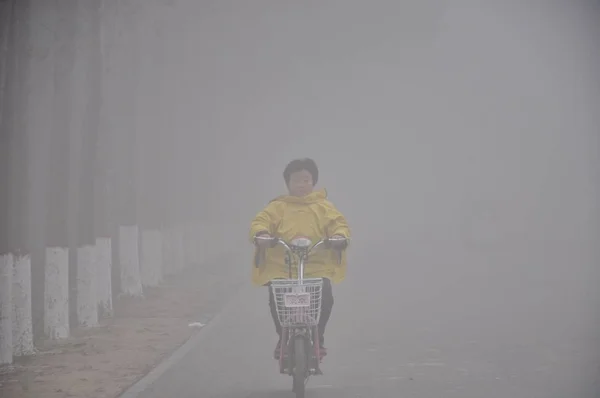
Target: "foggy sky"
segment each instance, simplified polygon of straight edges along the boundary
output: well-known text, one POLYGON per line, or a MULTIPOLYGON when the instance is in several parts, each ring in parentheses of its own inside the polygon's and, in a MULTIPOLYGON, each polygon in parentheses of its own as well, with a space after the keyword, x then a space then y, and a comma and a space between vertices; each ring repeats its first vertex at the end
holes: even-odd
MULTIPOLYGON (((234 245, 248 245, 246 233, 252 218, 269 200, 286 191, 281 172, 290 160, 304 156, 315 159, 320 169, 319 184, 349 220, 354 240, 350 267, 360 267, 374 293, 381 281, 439 303, 429 308, 433 320, 458 310, 449 328, 463 328, 462 319, 477 313, 491 314, 481 326, 500 341, 518 341, 527 346, 538 338, 552 345, 569 344, 597 335, 600 238, 600 90, 599 9, 596 3, 579 1, 384 1, 332 0, 326 1, 134 0, 126 2, 106 2, 102 22, 103 101, 99 120, 91 122, 85 118, 92 58, 83 56, 94 42, 87 18, 66 25, 68 18, 95 15, 82 7, 70 16, 68 2, 61 2, 62 12, 41 1, 24 29, 33 43, 27 68, 26 101, 21 99, 25 129, 11 131, 10 170, 28 166, 24 183, 5 173, 10 189, 9 207, 26 207, 26 221, 8 215, 10 225, 26 224, 30 239, 43 246, 44 222, 53 223, 52 205, 65 206, 61 190, 45 193, 66 169, 71 183, 82 178, 78 166, 87 153, 67 149, 71 157, 50 159, 48 147, 58 154, 63 143, 39 132, 71 131, 60 138, 74 147, 87 148, 81 132, 91 123, 100 129, 98 146, 106 151, 105 173, 119 183, 102 187, 111 201, 135 180, 113 176, 136 174, 138 214, 153 215, 164 209, 147 198, 164 194, 164 206, 177 222, 195 219, 214 227, 233 226, 234 245), (21 204, 20 193, 27 191, 28 204, 21 204), (129 165, 129 148, 137 157, 129 165)), ((77 202, 79 185, 70 184, 69 205, 77 202)), ((76 224, 77 209, 69 208, 69 223, 76 224)), ((598 349, 590 346, 586 355, 598 355, 598 349)), ((148 220, 124 212, 138 223, 148 220)), ((422 309, 416 300, 414 315, 422 309)))

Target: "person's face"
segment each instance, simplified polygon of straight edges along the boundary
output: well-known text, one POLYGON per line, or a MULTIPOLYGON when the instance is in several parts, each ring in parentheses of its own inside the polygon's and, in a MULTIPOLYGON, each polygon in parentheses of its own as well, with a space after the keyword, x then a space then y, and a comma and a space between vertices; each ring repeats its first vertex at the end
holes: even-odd
POLYGON ((313 184, 312 175, 306 170, 302 170, 290 174, 290 178, 288 186, 289 191, 291 196, 303 196, 307 195, 312 192, 314 186, 313 184))

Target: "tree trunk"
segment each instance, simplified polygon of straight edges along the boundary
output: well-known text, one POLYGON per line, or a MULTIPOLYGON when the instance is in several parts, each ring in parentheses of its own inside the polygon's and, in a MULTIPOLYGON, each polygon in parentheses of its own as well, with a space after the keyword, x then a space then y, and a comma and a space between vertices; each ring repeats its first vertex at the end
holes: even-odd
MULTIPOLYGON (((18 66, 18 73, 23 73, 24 83, 19 89, 23 98, 20 104, 25 115, 27 174, 26 183, 27 200, 25 204, 27 216, 24 233, 26 244, 15 249, 15 261, 30 262, 31 277, 32 323, 35 318, 35 332, 39 338, 43 335, 45 281, 44 276, 46 238, 47 186, 53 183, 54 175, 48 172, 49 159, 52 155, 49 149, 53 139, 53 114, 55 51, 55 37, 48 34, 48 28, 52 31, 57 24, 59 16, 52 2, 30 2, 27 8, 28 14, 23 20, 23 27, 27 29, 27 41, 22 41, 18 44, 25 54, 23 61, 18 66)), ((24 330, 30 330, 27 325, 24 330)))
POLYGON ((12 318, 12 266, 13 260, 10 254, 0 255, 0 365, 11 364, 13 360, 12 318))
POLYGON ((69 253, 67 248, 63 247, 55 247, 46 249, 46 256, 45 279, 46 283, 45 290, 45 310, 44 315, 45 335, 50 339, 63 339, 69 337, 70 333, 69 310, 69 276, 68 263, 69 253))
POLYGON ((31 282, 31 256, 26 255, 14 257, 13 270, 12 292, 13 308, 13 316, 12 320, 13 326, 13 356, 25 356, 34 354, 32 313, 31 282))
POLYGON ((0 38, 0 161, 0 365, 11 364, 13 360, 12 337, 12 319, 11 315, 12 297, 11 291, 12 279, 12 256, 8 254, 9 246, 8 206, 9 178, 8 172, 9 168, 9 142, 10 126, 5 115, 9 114, 6 98, 10 95, 6 84, 9 64, 9 37, 13 23, 14 1, 0 5, 0 19, 3 27, 0 38))
POLYGON ((94 174, 102 89, 99 40, 99 11, 97 3, 83 3, 79 6, 78 13, 76 64, 74 74, 74 108, 71 133, 72 151, 72 163, 76 166, 71 168, 71 195, 74 205, 76 217, 72 224, 73 230, 70 247, 77 250, 76 285, 76 307, 77 325, 82 326, 97 326, 98 320, 96 289, 96 241, 94 233, 94 174))
POLYGON ((143 293, 142 288, 138 245, 139 239, 139 230, 137 225, 120 226, 119 238, 121 273, 121 293, 126 296, 135 297, 141 297, 143 293))
POLYGON ((115 123, 111 127, 113 161, 116 169, 115 177, 116 217, 119 226, 116 231, 118 256, 115 270, 120 277, 117 281, 120 291, 128 295, 141 296, 142 292, 139 265, 139 243, 136 201, 136 135, 137 123, 135 115, 137 96, 137 79, 133 78, 138 72, 138 58, 137 43, 138 30, 136 12, 136 6, 132 0, 117 2, 112 5, 115 18, 115 37, 110 47, 110 67, 111 80, 107 97, 105 102, 111 106, 108 111, 115 123), (131 245, 123 248, 123 244, 131 245))
POLYGON ((12 134, 15 108, 11 106, 15 102, 5 100, 14 96, 14 66, 16 58, 14 48, 15 24, 15 6, 16 0, 0 4, 1 35, 0 40, 0 256, 8 253, 10 241, 9 234, 10 230, 9 223, 9 193, 12 187, 9 186, 10 155, 10 135, 12 134))
POLYGON ((96 245, 96 262, 97 266, 96 270, 97 274, 96 283, 97 281, 96 291, 98 303, 98 313, 99 317, 109 317, 113 315, 112 286, 112 243, 111 238, 97 238, 96 245))
POLYGON ((96 151, 96 156, 94 186, 94 226, 96 233, 97 295, 99 316, 104 317, 112 316, 113 312, 112 300, 113 290, 112 278, 113 254, 113 242, 112 237, 115 226, 114 207, 114 184, 115 178, 114 165, 111 156, 113 128, 111 124, 112 118, 105 98, 110 92, 107 88, 110 76, 108 72, 109 65, 107 54, 110 54, 110 48, 113 43, 110 29, 114 21, 111 3, 100 0, 99 5, 98 35, 99 39, 98 43, 100 55, 96 66, 100 68, 100 94, 98 99, 99 105, 98 136, 96 151))
MULTIPOLYGON (((51 108, 52 112, 52 139, 48 147, 49 154, 46 202, 46 224, 45 301, 45 332, 49 338, 65 338, 69 336, 70 330, 69 302, 76 304, 75 300, 69 300, 69 292, 71 276, 75 276, 76 263, 69 266, 69 225, 72 221, 72 214, 69 210, 69 196, 70 159, 70 139, 72 112, 72 81, 75 59, 75 45, 77 0, 56 0, 56 13, 61 16, 54 30, 55 51, 53 80, 54 86, 54 94, 51 108)), ((72 253, 74 258, 77 253, 72 253)))

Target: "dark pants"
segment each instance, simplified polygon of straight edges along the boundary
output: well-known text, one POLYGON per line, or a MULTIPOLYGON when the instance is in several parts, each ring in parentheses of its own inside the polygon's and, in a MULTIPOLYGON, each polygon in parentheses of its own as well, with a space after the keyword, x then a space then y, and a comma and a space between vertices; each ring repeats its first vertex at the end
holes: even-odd
MULTIPOLYGON (((325 278, 323 280, 322 295, 321 312, 318 327, 320 344, 323 345, 324 341, 324 334, 326 325, 330 317, 334 301, 331 282, 329 279, 325 278)), ((282 329, 277 315, 275 302, 272 289, 269 285, 269 304, 272 316, 275 326, 277 334, 281 337, 282 329)))

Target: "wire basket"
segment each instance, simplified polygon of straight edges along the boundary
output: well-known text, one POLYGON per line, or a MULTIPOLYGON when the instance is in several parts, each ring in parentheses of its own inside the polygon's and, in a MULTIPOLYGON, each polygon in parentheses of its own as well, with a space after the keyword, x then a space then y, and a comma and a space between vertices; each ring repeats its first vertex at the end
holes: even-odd
POLYGON ((302 283, 296 279, 279 279, 271 281, 271 287, 275 299, 277 315, 280 323, 282 327, 307 326, 314 326, 318 325, 321 309, 323 278, 309 278, 303 280, 302 283))

